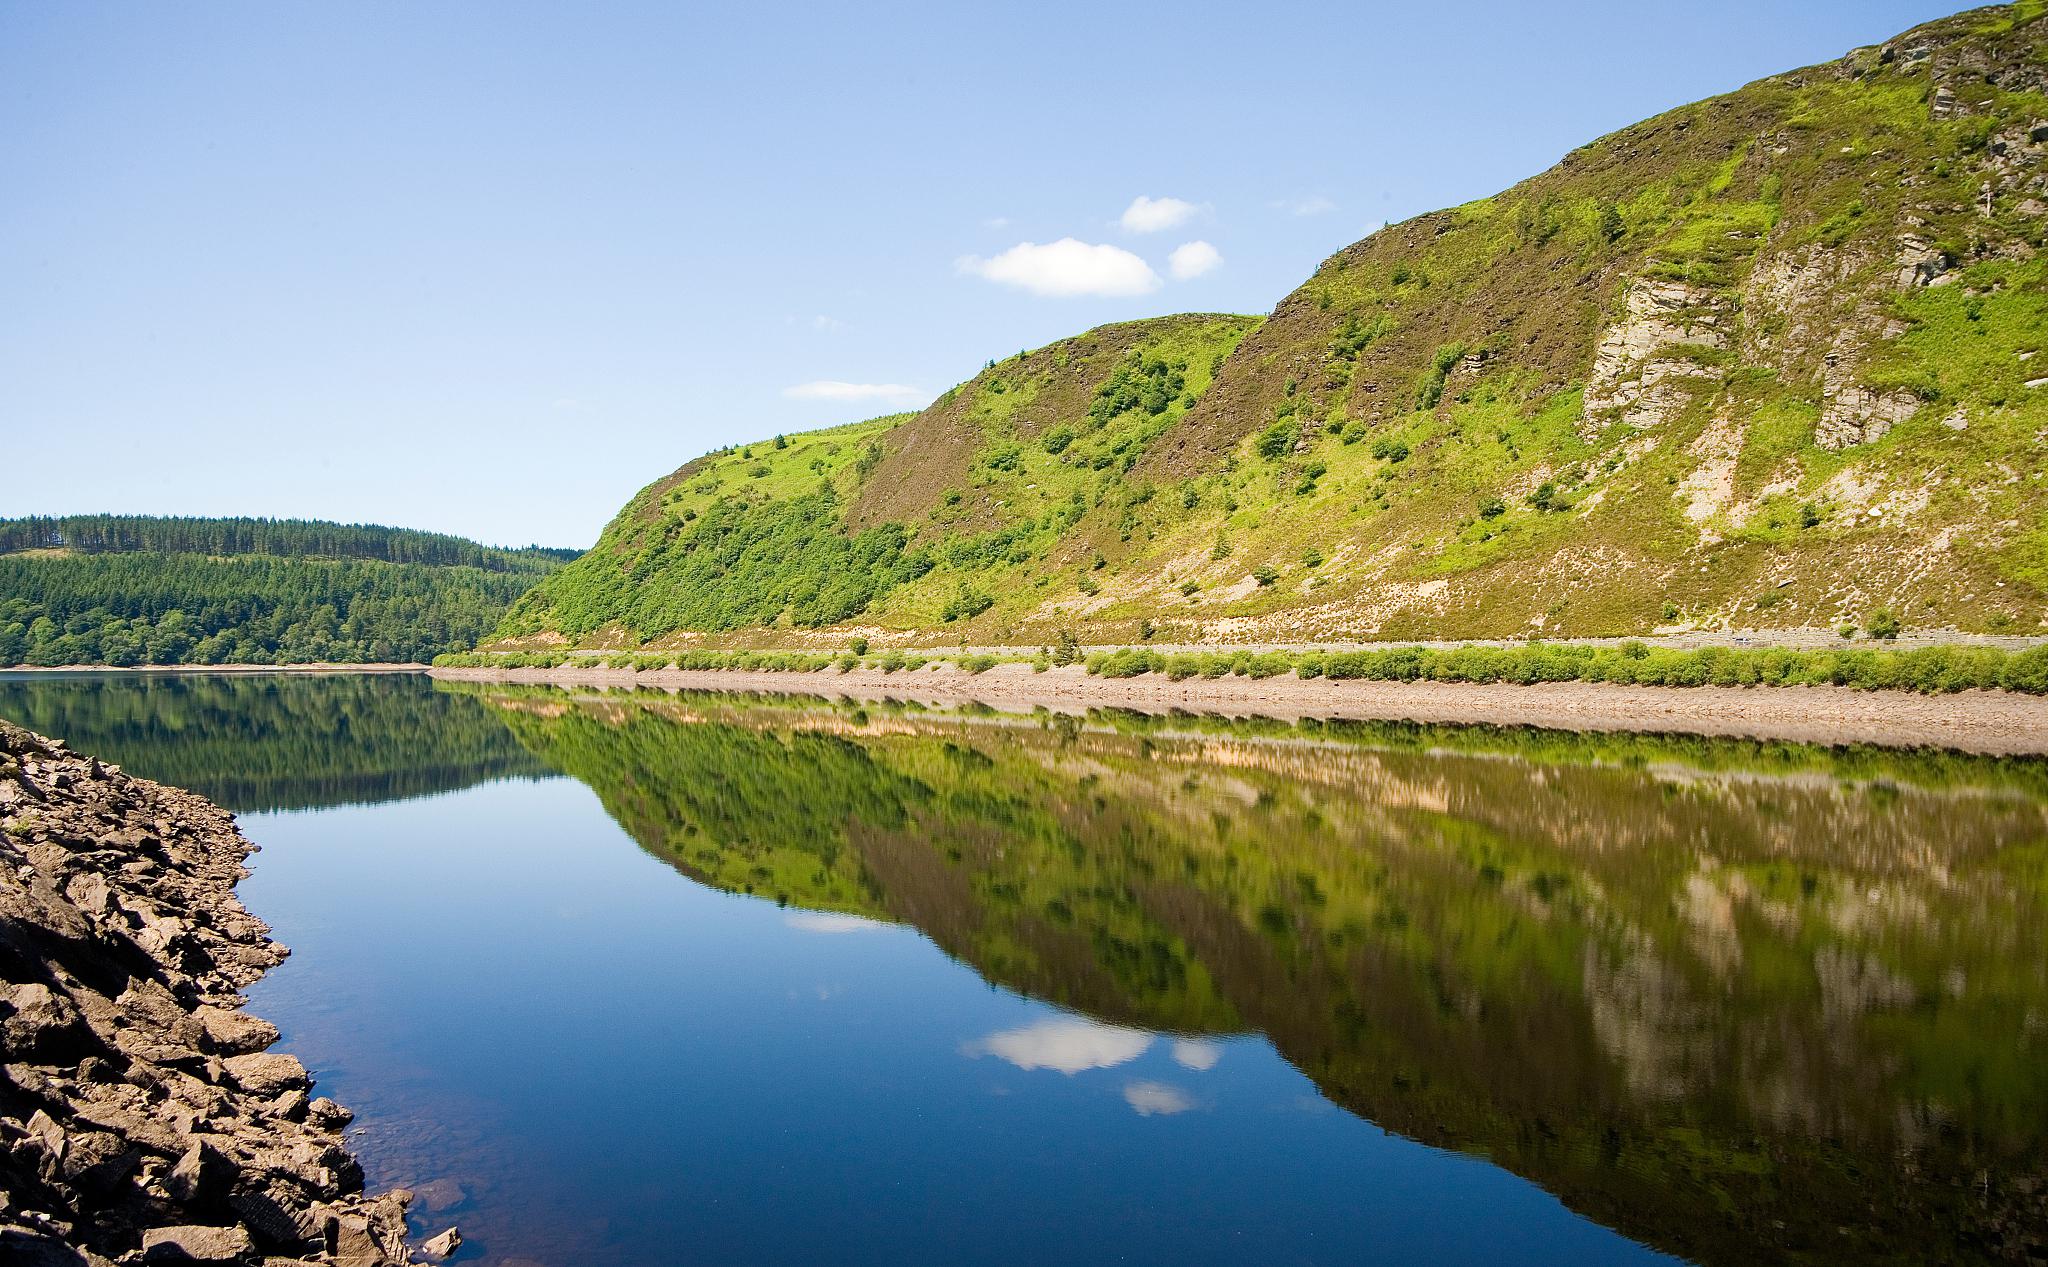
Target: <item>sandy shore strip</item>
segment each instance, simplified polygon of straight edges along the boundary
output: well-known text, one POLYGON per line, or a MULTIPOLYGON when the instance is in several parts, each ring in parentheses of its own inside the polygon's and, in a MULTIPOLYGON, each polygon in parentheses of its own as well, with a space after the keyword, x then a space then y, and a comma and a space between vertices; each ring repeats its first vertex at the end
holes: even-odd
POLYGON ((1295 719, 1304 717, 1721 736, 1836 745, 1859 743, 1891 747, 1934 747, 1994 755, 2048 755, 2048 697, 1976 690, 1940 695, 1827 687, 1662 687, 1573 682, 1521 685, 1243 677, 1171 679, 1155 674, 1119 679, 1090 677, 1077 665, 1034 672, 1025 664, 1005 664, 976 675, 950 665, 886 673, 876 670, 794 672, 691 670, 445 668, 431 671, 437 680, 750 692, 944 704, 976 702, 999 708, 1079 711, 1102 706, 1152 712, 1185 711, 1295 719))

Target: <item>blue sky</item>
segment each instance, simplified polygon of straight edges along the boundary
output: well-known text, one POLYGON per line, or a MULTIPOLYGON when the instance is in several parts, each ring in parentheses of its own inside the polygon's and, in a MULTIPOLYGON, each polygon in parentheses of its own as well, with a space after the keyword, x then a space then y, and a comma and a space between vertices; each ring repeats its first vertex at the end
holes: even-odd
POLYGON ((632 491, 707 448, 916 405, 994 358, 1105 322, 1186 310, 1266 311, 1330 253, 1388 221, 1495 192, 1602 132, 1782 69, 1828 59, 1956 7, 1912 0, 1412 4, 747 5, 716 13, 673 4, 118 4, 0 0, 0 489, 0 515, 84 511, 300 516, 414 525, 506 543, 587 544, 632 491))

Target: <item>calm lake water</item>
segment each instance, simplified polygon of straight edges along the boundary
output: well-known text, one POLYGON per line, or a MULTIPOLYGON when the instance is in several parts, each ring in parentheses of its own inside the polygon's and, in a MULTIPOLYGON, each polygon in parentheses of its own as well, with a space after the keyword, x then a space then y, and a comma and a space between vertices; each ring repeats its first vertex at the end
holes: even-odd
POLYGON ((242 897, 296 953, 251 993, 328 1093, 358 1110, 353 1138, 374 1186, 414 1186, 420 1230, 462 1226, 461 1262, 569 1266, 697 1262, 1543 1263, 2019 1260, 2048 1244, 2048 763, 1688 740, 1099 714, 1085 718, 660 694, 437 687, 422 677, 168 677, 0 675, 0 715, 224 802, 262 848, 242 897))

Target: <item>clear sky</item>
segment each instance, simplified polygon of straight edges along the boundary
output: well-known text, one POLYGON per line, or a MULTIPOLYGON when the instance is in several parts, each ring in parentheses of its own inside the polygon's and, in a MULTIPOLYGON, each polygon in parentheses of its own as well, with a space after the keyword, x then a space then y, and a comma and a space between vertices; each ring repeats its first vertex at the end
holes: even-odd
POLYGON ((993 358, 1107 322, 1188 309, 1265 312, 1324 257, 1387 221, 1496 192, 1604 131, 1779 70, 1827 59, 1958 7, 1938 0, 1687 0, 958 5, 578 3, 148 4, 0 0, 0 515, 92 511, 299 516, 433 528, 509 544, 587 545, 632 491, 708 448, 919 405, 993 358))

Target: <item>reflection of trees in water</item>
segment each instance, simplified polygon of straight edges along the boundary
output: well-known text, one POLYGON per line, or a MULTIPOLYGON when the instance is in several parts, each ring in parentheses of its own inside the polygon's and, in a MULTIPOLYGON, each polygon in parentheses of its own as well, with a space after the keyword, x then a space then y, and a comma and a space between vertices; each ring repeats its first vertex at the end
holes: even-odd
POLYGON ((643 846, 704 882, 793 904, 910 922, 994 981, 1121 1025, 1188 1032, 1261 1031, 1341 1105, 1420 1140, 1479 1152, 1550 1187, 1587 1214, 1679 1253, 1723 1262, 1790 1254, 1919 1258, 2010 1253, 2007 1234, 2040 1236, 2048 1057, 2038 1020, 2048 999, 2048 809, 2035 771, 2009 763, 1623 739, 1578 745, 1550 736, 1435 737, 1366 729, 1275 736, 1184 721, 1119 731, 1064 722, 755 706, 694 699, 581 700, 504 694, 498 711, 532 750, 588 783, 643 846))
POLYGON ((0 716, 110 760, 136 774, 191 789, 241 812, 380 802, 455 790, 501 776, 541 777, 551 772, 474 699, 437 692, 424 675, 0 675, 0 716))

